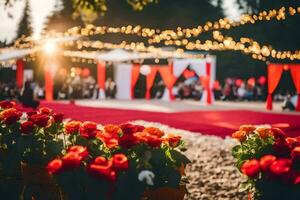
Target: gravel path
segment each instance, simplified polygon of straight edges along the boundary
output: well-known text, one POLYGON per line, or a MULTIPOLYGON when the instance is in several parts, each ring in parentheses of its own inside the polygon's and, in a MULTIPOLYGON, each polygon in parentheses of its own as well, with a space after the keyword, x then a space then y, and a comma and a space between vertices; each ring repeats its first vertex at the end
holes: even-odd
POLYGON ((241 189, 241 185, 245 180, 245 179, 234 166, 234 159, 231 155, 231 148, 236 144, 236 141, 230 138, 223 139, 219 137, 213 136, 203 135, 199 133, 195 133, 178 129, 175 129, 162 124, 143 121, 135 121, 131 123, 142 125, 158 127, 166 132, 169 132, 181 135, 186 142, 188 149, 185 153, 188 158, 192 161, 191 165, 187 167, 186 172, 189 182, 187 186, 189 194, 186 199, 193 200, 247 200, 247 193, 241 189))

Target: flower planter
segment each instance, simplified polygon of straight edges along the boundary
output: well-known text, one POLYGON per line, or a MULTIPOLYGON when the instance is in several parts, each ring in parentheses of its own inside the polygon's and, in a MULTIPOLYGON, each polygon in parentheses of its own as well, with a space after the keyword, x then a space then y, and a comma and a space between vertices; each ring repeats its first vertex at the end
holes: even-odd
POLYGON ((145 191, 143 196, 142 199, 143 200, 183 200, 185 195, 186 195, 187 191, 185 186, 180 186, 180 188, 179 189, 166 187, 160 188, 153 190, 149 190, 145 191))

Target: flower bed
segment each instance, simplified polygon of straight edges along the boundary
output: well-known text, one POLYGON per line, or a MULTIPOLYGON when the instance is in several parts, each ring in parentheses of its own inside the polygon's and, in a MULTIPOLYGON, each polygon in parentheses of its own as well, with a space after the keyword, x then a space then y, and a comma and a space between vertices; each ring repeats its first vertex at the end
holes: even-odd
POLYGON ((19 180, 22 190, 13 192, 22 196, 33 197, 37 199, 49 199, 49 195, 62 199, 159 199, 183 199, 185 191, 182 181, 185 167, 189 160, 180 152, 185 150, 184 143, 179 135, 167 134, 155 127, 147 127, 130 124, 110 125, 101 126, 93 122, 71 121, 63 124, 63 114, 54 112, 48 108, 41 108, 35 112, 23 113, 14 108, 14 103, 5 101, 0 103, 0 151, 1 157, 0 164, 1 176, 1 186, 7 184, 7 178, 19 180), (50 195, 44 188, 49 188, 50 195), (168 197, 165 193, 173 194, 168 197), (38 189, 36 185, 42 185, 38 189))
POLYGON ((289 137, 281 130, 277 128, 267 128, 263 127, 257 128, 250 125, 241 126, 239 130, 233 133, 233 137, 239 140, 241 143, 233 148, 232 153, 237 160, 236 164, 239 170, 248 177, 248 181, 245 187, 249 190, 250 194, 249 198, 263 200, 270 199, 274 200, 285 199, 293 200, 300 199, 300 137, 289 137))

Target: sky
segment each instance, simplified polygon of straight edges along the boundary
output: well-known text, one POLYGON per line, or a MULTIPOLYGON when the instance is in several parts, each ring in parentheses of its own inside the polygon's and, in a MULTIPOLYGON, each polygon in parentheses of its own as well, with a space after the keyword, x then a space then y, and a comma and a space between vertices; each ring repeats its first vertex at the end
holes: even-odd
MULTIPOLYGON (((47 22, 48 17, 58 10, 62 9, 62 4, 61 0, 29 0, 29 5, 30 11, 28 14, 30 18, 31 25, 33 29, 33 37, 38 38, 42 32, 45 27, 45 23, 47 22)), ((19 23, 22 18, 25 5, 25 0, 20 0, 15 2, 13 6, 8 8, 0 4, 0 41, 4 41, 11 42, 16 36, 18 28, 19 23)), ((240 9, 236 3, 236 0, 222 0, 222 6, 221 6, 226 17, 235 20, 239 20, 240 15, 244 12, 240 9)), ((216 5, 217 0, 211 0, 212 5, 216 5)))

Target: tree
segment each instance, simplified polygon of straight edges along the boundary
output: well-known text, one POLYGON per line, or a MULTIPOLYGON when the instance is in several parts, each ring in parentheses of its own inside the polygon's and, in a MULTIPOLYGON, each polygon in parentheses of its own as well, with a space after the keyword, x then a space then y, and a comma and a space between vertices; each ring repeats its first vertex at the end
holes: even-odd
POLYGON ((32 32, 29 21, 30 17, 29 16, 29 4, 28 0, 26 0, 25 4, 24 13, 23 11, 23 16, 20 21, 19 23, 17 35, 17 38, 22 37, 20 36, 25 35, 27 36, 31 35, 32 32))

